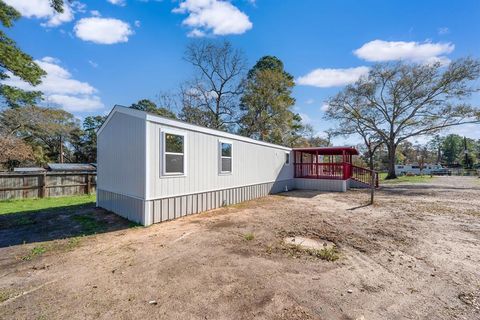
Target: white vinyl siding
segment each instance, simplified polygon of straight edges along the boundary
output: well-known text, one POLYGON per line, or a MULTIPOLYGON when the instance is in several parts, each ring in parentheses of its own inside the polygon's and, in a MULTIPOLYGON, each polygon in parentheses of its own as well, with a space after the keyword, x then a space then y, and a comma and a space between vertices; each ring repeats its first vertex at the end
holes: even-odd
POLYGON ((146 121, 120 112, 112 114, 110 123, 99 133, 97 143, 98 147, 97 172, 97 188, 102 190, 133 197, 141 198, 145 198, 146 152, 146 145, 145 141, 146 129, 146 121))
POLYGON ((220 131, 217 135, 187 130, 179 127, 173 127, 147 120, 147 130, 149 138, 149 166, 150 170, 149 189, 149 199, 153 199, 238 187, 256 184, 293 179, 293 165, 285 165, 285 148, 257 144, 240 140, 245 138, 240 136, 238 140, 231 137, 225 138, 220 131), (174 133, 180 131, 185 135, 185 176, 176 176, 162 175, 162 154, 160 130, 174 133), (219 162, 219 140, 232 143, 232 172, 227 174, 219 174, 221 169, 219 162))

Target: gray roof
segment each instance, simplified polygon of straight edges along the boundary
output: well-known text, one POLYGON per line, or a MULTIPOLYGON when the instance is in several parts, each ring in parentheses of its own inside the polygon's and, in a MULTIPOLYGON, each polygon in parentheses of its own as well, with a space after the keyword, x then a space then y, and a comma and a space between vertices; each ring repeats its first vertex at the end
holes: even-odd
POLYGON ((18 168, 14 168, 14 172, 42 172, 47 170, 41 167, 16 167, 18 168))
POLYGON ((51 171, 96 171, 96 167, 90 164, 74 163, 48 163, 48 166, 51 171))

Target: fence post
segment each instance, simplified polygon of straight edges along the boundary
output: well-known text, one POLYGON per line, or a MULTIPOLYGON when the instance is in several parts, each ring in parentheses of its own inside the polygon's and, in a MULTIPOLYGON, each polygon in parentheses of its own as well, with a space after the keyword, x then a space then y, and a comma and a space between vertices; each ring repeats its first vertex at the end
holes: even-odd
POLYGON ((87 172, 86 177, 86 194, 89 195, 90 195, 91 191, 91 183, 89 174, 87 172))
POLYGON ((46 173, 42 173, 44 174, 39 175, 39 195, 40 198, 44 198, 46 195, 46 173))
POLYGON ((22 198, 27 198, 28 196, 28 188, 27 190, 28 184, 25 178, 27 177, 23 176, 22 179, 23 188, 22 191, 22 198))

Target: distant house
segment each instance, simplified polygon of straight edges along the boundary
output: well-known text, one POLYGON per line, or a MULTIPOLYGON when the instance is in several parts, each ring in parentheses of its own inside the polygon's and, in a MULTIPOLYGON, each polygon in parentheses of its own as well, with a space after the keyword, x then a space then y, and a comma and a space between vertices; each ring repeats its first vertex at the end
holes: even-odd
POLYGON ((166 118, 129 108, 115 106, 98 132, 97 177, 97 205, 143 225, 147 225, 272 194, 295 189, 308 189, 345 192, 351 186, 368 187, 371 175, 369 170, 352 165, 352 156, 359 154, 353 147, 322 148, 304 148, 294 149, 166 118))
POLYGON ((68 172, 72 173, 79 172, 83 172, 81 173, 87 172, 96 173, 96 164, 69 163, 48 163, 46 167, 18 167, 13 169, 14 172, 19 173, 24 173, 59 172, 68 172))
POLYGON ((14 172, 23 173, 31 173, 46 172, 46 169, 41 167, 18 167, 13 169, 14 172))
POLYGON ((92 164, 72 163, 49 163, 48 162, 47 167, 49 171, 58 172, 95 172, 96 170, 96 166, 92 164))

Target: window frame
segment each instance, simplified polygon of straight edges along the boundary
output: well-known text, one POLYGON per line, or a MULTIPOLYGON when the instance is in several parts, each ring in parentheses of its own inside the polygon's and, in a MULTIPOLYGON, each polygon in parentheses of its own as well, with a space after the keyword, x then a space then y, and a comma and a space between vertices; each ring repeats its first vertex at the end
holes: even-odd
POLYGON ((231 175, 233 171, 233 142, 229 140, 221 139, 219 139, 218 142, 218 169, 219 175, 231 175), (231 148, 231 153, 230 157, 224 156, 222 154, 222 144, 230 144, 231 148), (222 165, 222 161, 224 158, 229 159, 230 159, 231 165, 231 170, 229 171, 223 171, 222 165))
POLYGON ((285 153, 284 165, 285 165, 289 166, 291 163, 291 152, 287 151, 285 153), (288 162, 287 160, 288 158, 288 162))
POLYGON ((161 149, 160 147, 161 153, 161 177, 187 177, 187 145, 188 141, 187 136, 187 132, 185 131, 178 130, 167 128, 163 128, 160 130, 161 136, 161 149), (179 155, 183 155, 183 172, 166 172, 166 155, 168 154, 179 155), (168 134, 175 135, 183 137, 183 153, 166 152, 166 135, 168 134))

